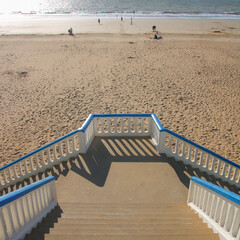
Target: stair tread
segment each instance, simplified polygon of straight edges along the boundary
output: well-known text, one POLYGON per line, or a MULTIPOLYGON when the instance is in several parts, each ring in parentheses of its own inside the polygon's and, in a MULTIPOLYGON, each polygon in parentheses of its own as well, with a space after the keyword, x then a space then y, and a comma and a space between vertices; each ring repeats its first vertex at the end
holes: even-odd
MULTIPOLYGON (((129 229, 175 229, 182 228, 180 229, 190 228, 192 229, 199 228, 199 226, 198 224, 188 223, 183 223, 173 224, 175 223, 167 224, 169 223, 163 224, 165 223, 158 224, 154 223, 150 224, 138 224, 134 223, 128 224, 113 224, 115 223, 109 224, 84 224, 64 223, 57 223, 53 225, 55 229, 59 228, 66 229, 78 229, 76 228, 83 229, 124 229, 122 228, 129 229)), ((203 225, 204 230, 205 228, 208 229, 207 225, 203 225)))
MULTIPOLYGON (((114 224, 135 223, 152 224, 157 223, 155 224, 168 223, 199 223, 200 220, 196 218, 197 219, 187 218, 183 218, 179 219, 173 218, 166 219, 162 218, 164 219, 114 219, 114 224)), ((70 218, 62 218, 58 219, 58 222, 61 223, 66 223, 85 224, 109 224, 113 223, 113 220, 111 219, 84 219, 74 218, 68 217, 70 218)))
MULTIPOLYGON (((146 235, 140 235, 142 236, 136 235, 130 235, 132 236, 124 235, 118 236, 114 235, 110 235, 106 236, 107 235, 100 236, 84 235, 86 236, 68 235, 48 235, 48 233, 45 237, 46 240, 64 240, 68 239, 75 240, 122 240, 171 240, 200 240, 204 239, 205 240, 219 240, 219 239, 218 235, 214 234, 210 234, 194 235, 196 234, 188 235, 183 234, 175 235, 161 235, 163 236, 155 235, 150 235, 152 236, 146 235)), ((39 239, 34 239, 37 240, 39 239)))
POLYGON ((74 229, 53 228, 51 229, 50 230, 50 234, 54 234, 59 235, 65 234, 72 235, 70 234, 77 235, 171 235, 186 234, 184 235, 192 234, 196 234, 200 235, 211 234, 213 230, 209 229, 204 229, 204 233, 201 228, 199 229, 186 229, 188 228, 180 229, 175 229, 173 232, 172 229, 165 228, 161 229, 78 229, 80 228, 74 229))

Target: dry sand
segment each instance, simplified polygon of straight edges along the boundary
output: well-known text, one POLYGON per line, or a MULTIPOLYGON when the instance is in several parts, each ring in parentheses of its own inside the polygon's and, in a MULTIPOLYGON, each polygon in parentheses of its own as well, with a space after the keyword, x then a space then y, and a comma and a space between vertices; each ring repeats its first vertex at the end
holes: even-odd
POLYGON ((239 21, 235 21, 233 25, 225 21, 229 33, 219 33, 223 26, 208 24, 208 29, 199 34, 187 28, 178 30, 182 34, 161 33, 164 40, 152 40, 153 32, 144 30, 137 30, 132 34, 123 34, 119 28, 117 33, 89 33, 79 34, 73 37, 66 35, 22 35, 0 36, 0 107, 1 111, 0 126, 0 166, 10 162, 80 127, 90 113, 141 113, 154 111, 159 118, 163 126, 235 162, 240 164, 240 40, 239 21))

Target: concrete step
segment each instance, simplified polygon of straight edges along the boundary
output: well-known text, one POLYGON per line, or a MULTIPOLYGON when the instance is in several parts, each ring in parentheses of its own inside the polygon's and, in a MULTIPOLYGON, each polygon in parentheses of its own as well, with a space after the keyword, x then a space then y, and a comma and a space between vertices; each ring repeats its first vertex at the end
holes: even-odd
MULTIPOLYGON (((63 236, 55 235, 47 235, 49 234, 45 235, 45 240, 194 240, 219 240, 219 239, 218 235, 214 234, 205 234, 197 235, 193 234, 189 235, 183 234, 161 235, 162 236, 156 235, 147 236, 149 235, 144 235, 138 236, 140 235, 135 235, 127 236, 129 235, 115 236, 116 235, 108 236, 105 235, 101 236, 97 236, 87 235, 83 236, 71 235, 61 235, 63 236)), ((33 239, 36 240, 41 240, 39 239, 33 239)))
MULTIPOLYGON (((158 236, 170 234, 169 235, 175 234, 174 235, 182 234, 189 235, 196 234, 194 235, 200 234, 200 236, 203 232, 202 228, 196 229, 180 229, 175 229, 174 231, 170 228, 168 229, 166 225, 166 229, 82 229, 78 228, 74 229, 56 228, 50 229, 50 234, 57 235, 86 235, 100 235, 98 236, 105 235, 160 235, 158 236)), ((212 233, 212 229, 204 229, 204 234, 210 234, 212 233)))
MULTIPOLYGON (((59 222, 54 224, 54 229, 59 229, 57 228, 66 229, 115 229, 167 229, 192 229, 199 228, 199 224, 187 223, 177 223, 179 224, 174 223, 168 224, 170 223, 155 224, 157 223, 147 224, 138 224, 134 223, 122 224, 115 224, 114 222, 109 224, 81 224, 67 223, 63 223, 59 222)), ((208 229, 207 225, 205 223, 202 228, 203 229, 208 229)))
POLYGON ((156 208, 156 209, 120 209, 122 208, 116 209, 85 209, 67 208, 62 208, 63 212, 63 214, 69 214, 73 213, 86 215, 84 214, 168 214, 166 213, 173 214, 181 214, 183 213, 188 214, 186 213, 191 214, 193 213, 191 209, 163 209, 165 208, 160 209, 156 208))
POLYGON ((93 213, 85 214, 80 214, 76 212, 72 212, 68 213, 62 213, 62 218, 69 218, 88 219, 135 219, 193 219, 198 218, 198 216, 190 213, 167 213, 157 214, 159 213, 154 214, 150 214, 144 213, 146 214, 130 213, 118 213, 120 212, 113 213, 97 214, 93 213))
MULTIPOLYGON (((174 218, 150 219, 114 219, 114 221, 111 219, 88 219, 74 218, 68 217, 70 218, 58 218, 58 219, 54 224, 80 224, 78 225, 85 224, 94 224, 98 225, 98 224, 102 225, 117 224, 147 224, 145 225, 152 224, 159 224, 157 225, 164 224, 191 224, 193 225, 201 223, 202 226, 202 221, 198 218, 179 218, 177 219, 173 217, 174 218)), ((53 221, 52 221, 47 218, 46 218, 42 221, 41 225, 44 224, 48 225, 53 226, 53 221)))
POLYGON ((105 209, 116 209, 120 208, 135 209, 153 209, 160 208, 158 209, 164 208, 168 208, 177 209, 181 208, 185 209, 189 209, 188 205, 185 203, 139 203, 93 203, 89 203, 71 202, 60 202, 59 205, 64 208, 70 207, 71 208, 93 209, 100 209, 98 208, 105 209))

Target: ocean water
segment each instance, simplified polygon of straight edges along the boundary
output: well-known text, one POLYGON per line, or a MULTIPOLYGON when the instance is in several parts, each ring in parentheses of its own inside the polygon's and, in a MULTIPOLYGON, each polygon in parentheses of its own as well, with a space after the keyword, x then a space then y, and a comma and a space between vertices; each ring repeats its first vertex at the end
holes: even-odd
POLYGON ((149 17, 168 17, 191 18, 207 18, 240 19, 240 0, 0 0, 0 14, 3 15, 11 14, 25 15, 31 14, 38 15, 67 15, 113 17, 118 16, 149 17))

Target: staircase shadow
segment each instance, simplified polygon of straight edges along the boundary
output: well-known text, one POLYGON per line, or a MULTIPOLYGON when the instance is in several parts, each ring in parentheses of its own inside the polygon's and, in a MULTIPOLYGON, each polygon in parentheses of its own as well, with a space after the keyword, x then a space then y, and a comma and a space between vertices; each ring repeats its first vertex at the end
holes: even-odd
POLYGON ((150 137, 99 137, 95 137, 91 145, 86 154, 79 154, 74 158, 72 158, 67 161, 55 166, 51 169, 47 170, 19 183, 4 190, 6 193, 12 191, 49 176, 54 176, 56 180, 61 176, 65 177, 72 171, 98 186, 103 187, 108 176, 112 162, 151 162, 168 163, 173 168, 182 184, 188 189, 191 176, 195 176, 216 184, 231 191, 239 194, 240 189, 205 173, 177 161, 173 158, 169 158, 164 154, 159 154, 155 148, 150 137))
POLYGON ((51 228, 53 228, 55 223, 57 223, 59 218, 61 218, 61 215, 63 212, 59 205, 58 205, 49 213, 48 213, 46 217, 42 219, 42 221, 30 232, 32 233, 27 234, 24 240, 33 240, 31 239, 40 240, 44 240, 45 238, 45 234, 48 234, 51 228))
POLYGON ((178 165, 176 161, 171 160, 163 154, 159 154, 156 150, 152 142, 151 138, 147 137, 131 138, 132 137, 100 138, 96 137, 93 142, 89 149, 87 154, 80 154, 77 158, 70 162, 71 166, 71 170, 87 179, 99 187, 103 187, 106 181, 112 163, 116 162, 120 162, 124 163, 129 162, 139 162, 151 163, 149 162, 167 163, 174 169, 179 179, 185 186, 187 189, 189 187, 190 179, 178 165))

